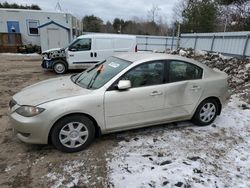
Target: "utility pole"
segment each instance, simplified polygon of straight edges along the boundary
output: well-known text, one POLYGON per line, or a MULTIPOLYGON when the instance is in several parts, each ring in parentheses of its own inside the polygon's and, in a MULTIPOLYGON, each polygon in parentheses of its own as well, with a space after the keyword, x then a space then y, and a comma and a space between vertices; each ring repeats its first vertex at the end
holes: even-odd
POLYGON ((180 46, 180 24, 181 23, 177 22, 177 50, 180 46))
POLYGON ((62 10, 59 0, 58 0, 56 6, 55 5, 55 10, 59 12, 62 12, 62 10))

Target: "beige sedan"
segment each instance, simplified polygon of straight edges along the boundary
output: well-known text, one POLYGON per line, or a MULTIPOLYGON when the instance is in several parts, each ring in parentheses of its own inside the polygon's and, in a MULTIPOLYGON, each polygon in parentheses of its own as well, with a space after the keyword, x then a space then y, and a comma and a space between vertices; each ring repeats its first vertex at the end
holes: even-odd
POLYGON ((213 122, 217 115, 221 113, 222 107, 225 102, 228 95, 227 76, 226 74, 217 70, 213 70, 202 64, 193 60, 173 55, 150 53, 125 53, 109 57, 104 61, 94 65, 87 70, 79 74, 47 80, 28 87, 16 94, 10 102, 10 115, 13 127, 17 134, 18 138, 24 142, 38 144, 46 144, 52 142, 57 149, 66 152, 74 152, 79 151, 85 148, 93 141, 95 137, 102 134, 177 121, 191 120, 198 125, 207 125, 213 122))

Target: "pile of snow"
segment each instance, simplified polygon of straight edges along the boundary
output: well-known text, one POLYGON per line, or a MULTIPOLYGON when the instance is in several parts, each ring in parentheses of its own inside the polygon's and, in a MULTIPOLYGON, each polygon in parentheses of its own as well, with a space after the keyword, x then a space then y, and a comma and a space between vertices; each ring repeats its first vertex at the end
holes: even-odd
POLYGON ((199 127, 193 125, 189 122, 185 122, 145 129, 144 131, 139 130, 132 133, 124 133, 120 135, 126 141, 121 141, 117 147, 112 152, 113 157, 108 163, 110 170, 110 174, 109 178, 113 187, 181 187, 250 187, 250 126, 250 109, 243 110, 242 106, 247 104, 239 101, 237 97, 233 97, 222 113, 211 126, 199 127))

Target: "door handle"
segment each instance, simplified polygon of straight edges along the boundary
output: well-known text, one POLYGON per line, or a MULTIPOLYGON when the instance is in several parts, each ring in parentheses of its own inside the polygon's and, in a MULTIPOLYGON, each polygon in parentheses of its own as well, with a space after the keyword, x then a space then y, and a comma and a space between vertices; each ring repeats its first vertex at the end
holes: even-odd
POLYGON ((191 89, 191 90, 195 91, 196 90, 200 90, 201 88, 201 87, 197 85, 193 85, 191 89))
POLYGON ((159 91, 158 91, 155 91, 151 92, 150 96, 154 96, 161 95, 164 93, 159 91))
POLYGON ((71 57, 74 57, 74 55, 72 54, 68 55, 71 57))
POLYGON ((90 57, 93 57, 93 52, 91 52, 90 55, 90 57))
POLYGON ((97 57, 97 53, 95 51, 94 56, 95 57, 97 57))

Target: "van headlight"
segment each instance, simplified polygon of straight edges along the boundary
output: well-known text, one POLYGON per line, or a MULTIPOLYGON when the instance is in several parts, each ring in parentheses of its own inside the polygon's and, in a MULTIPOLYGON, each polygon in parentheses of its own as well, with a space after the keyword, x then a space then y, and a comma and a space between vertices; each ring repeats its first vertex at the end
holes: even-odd
POLYGON ((19 107, 16 111, 16 113, 25 117, 32 117, 37 115, 43 112, 45 109, 33 106, 23 106, 19 107))

